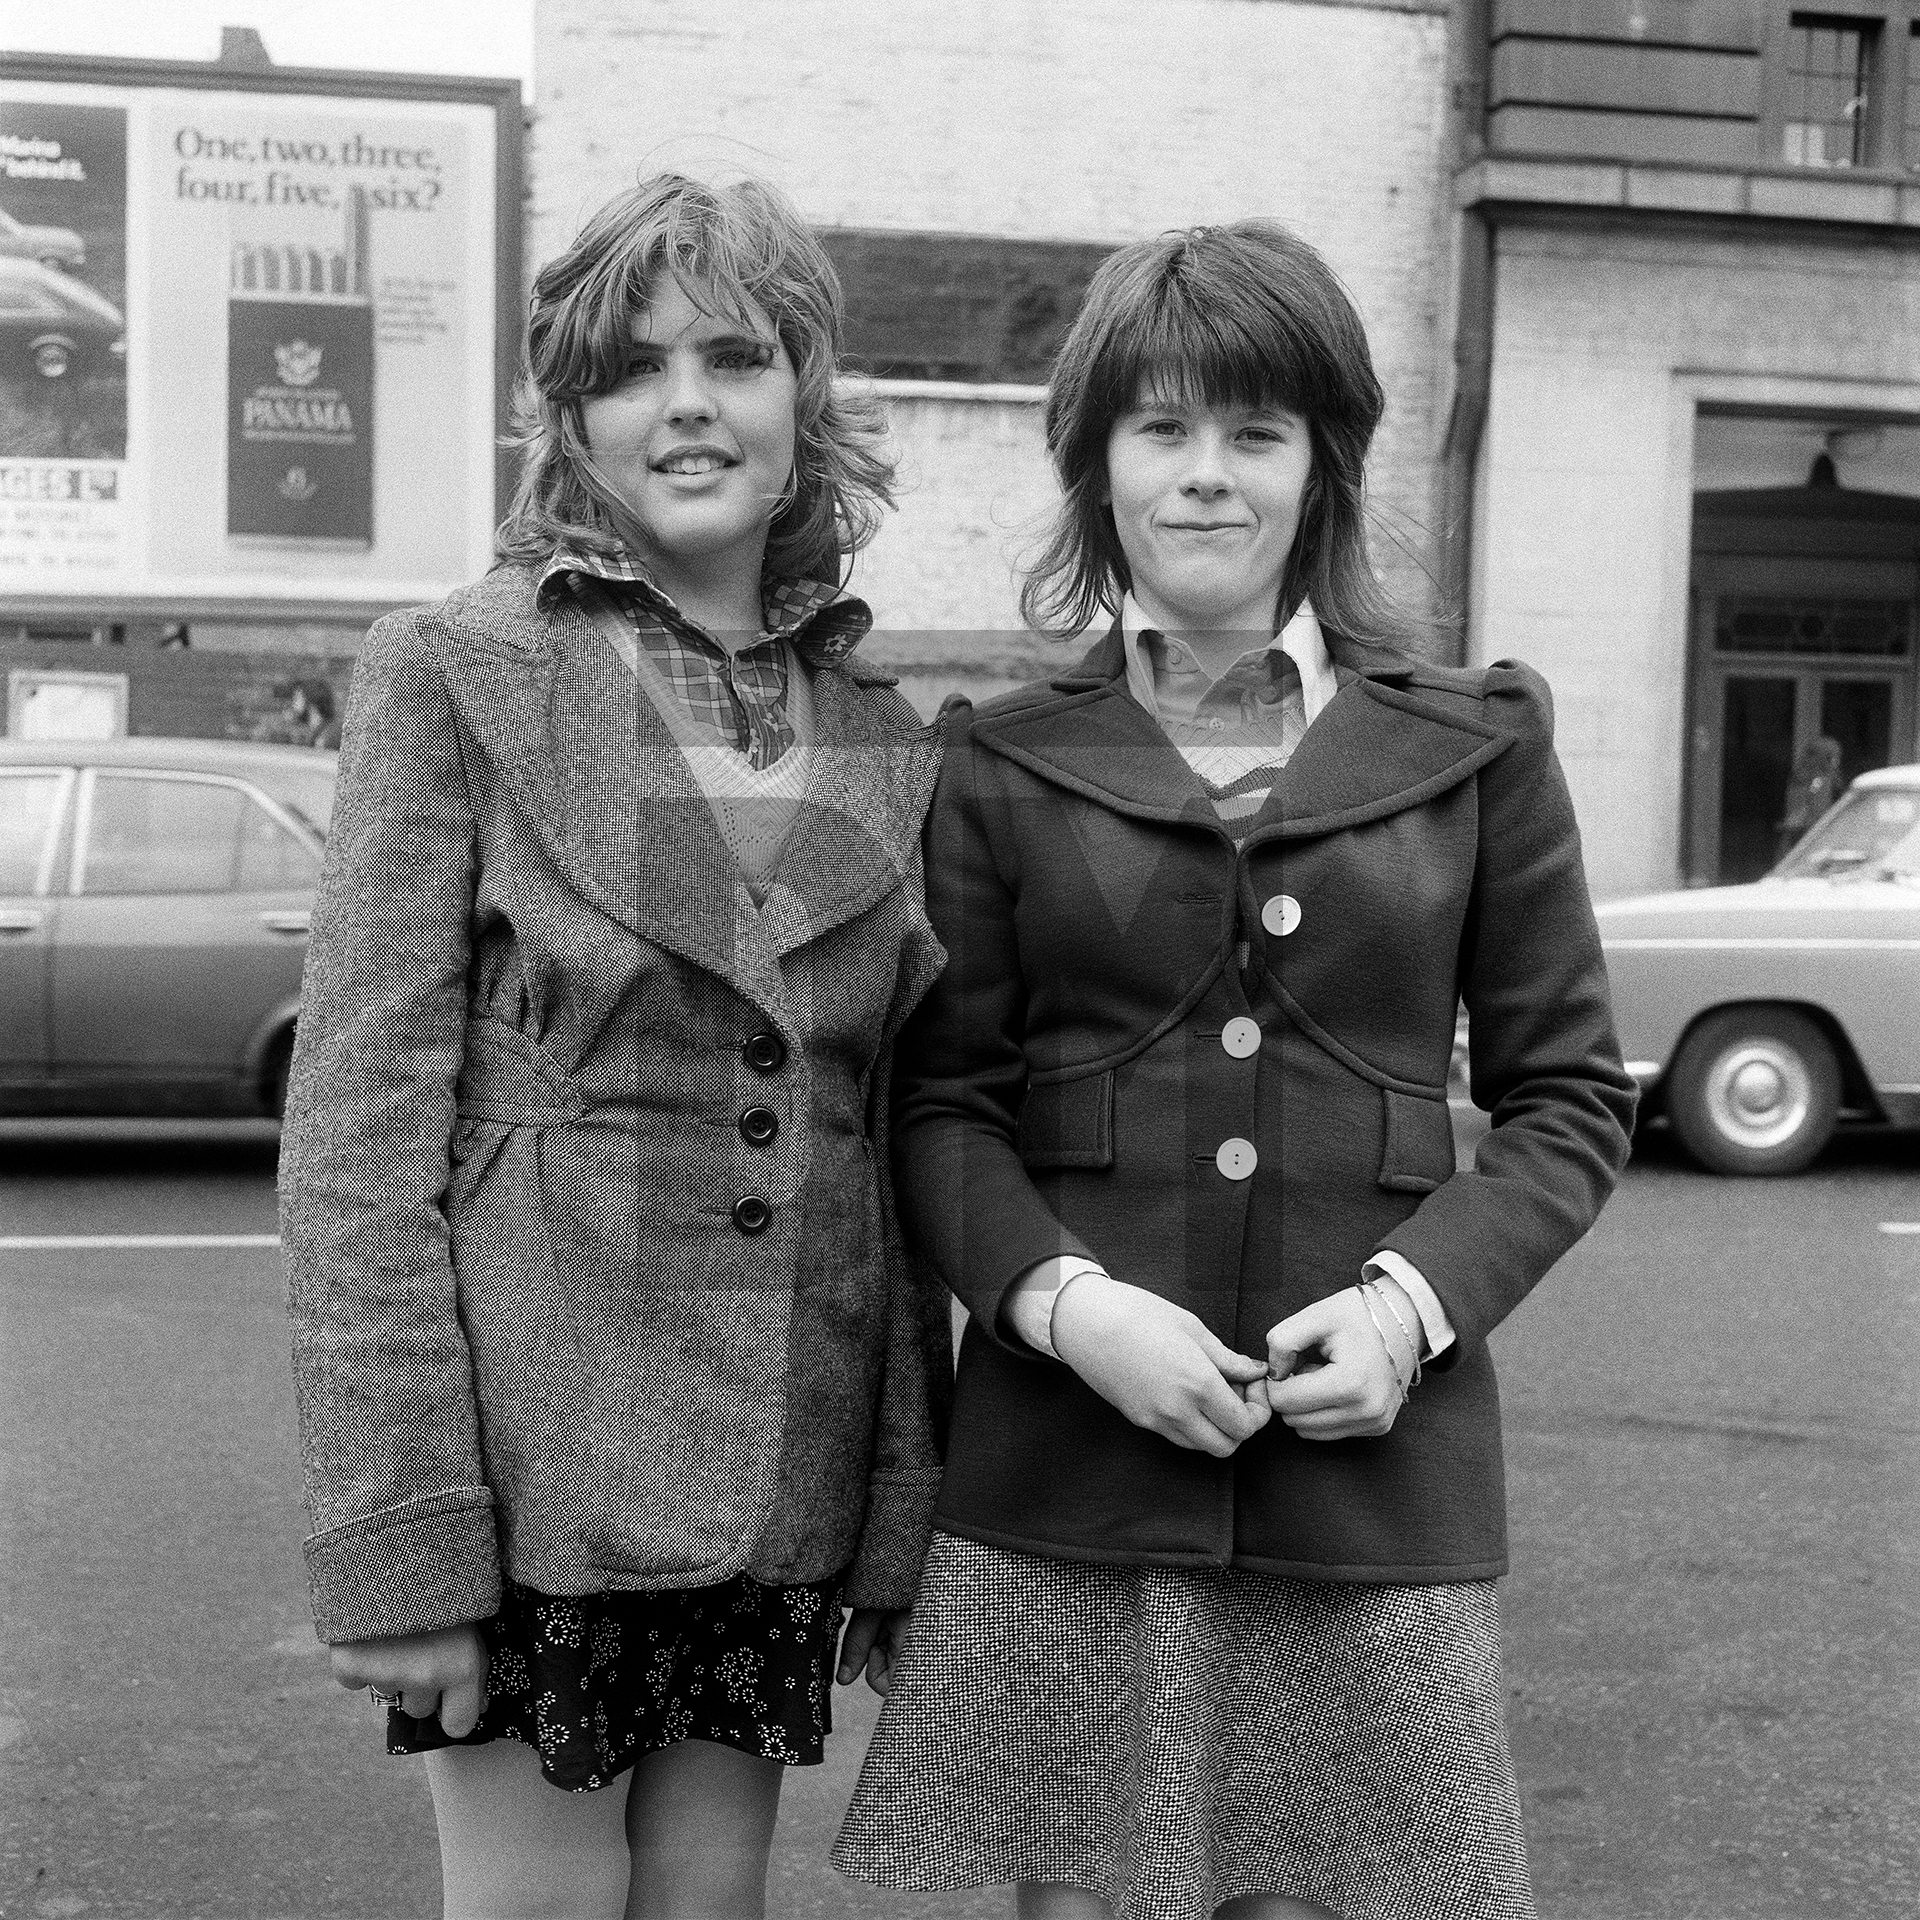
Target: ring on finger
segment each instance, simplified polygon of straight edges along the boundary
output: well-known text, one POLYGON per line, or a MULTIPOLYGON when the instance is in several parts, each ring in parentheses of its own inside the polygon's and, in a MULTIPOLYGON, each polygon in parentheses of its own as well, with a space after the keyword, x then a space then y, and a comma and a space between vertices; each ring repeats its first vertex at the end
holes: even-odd
POLYGON ((402 1696, 398 1692, 388 1693, 376 1687, 369 1687, 368 1692, 372 1703, 381 1708, 400 1708, 402 1696))

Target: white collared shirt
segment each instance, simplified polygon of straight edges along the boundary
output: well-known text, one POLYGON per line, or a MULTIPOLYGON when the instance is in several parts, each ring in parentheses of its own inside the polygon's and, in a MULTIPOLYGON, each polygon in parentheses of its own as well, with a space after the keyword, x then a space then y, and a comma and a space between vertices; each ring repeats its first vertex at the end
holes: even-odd
POLYGON ((1158 670, 1142 640, 1147 632, 1157 632, 1130 592, 1123 598, 1120 616, 1130 694, 1153 717, 1191 721, 1208 695, 1250 666, 1272 667, 1268 657, 1278 650, 1297 672, 1304 723, 1310 726, 1338 691, 1336 671, 1311 603, 1304 600, 1283 629, 1268 642, 1241 655, 1218 681, 1208 680, 1194 655, 1177 636, 1163 635, 1168 668, 1158 670), (1181 686, 1190 673, 1200 675, 1200 681, 1181 686))
POLYGON ((1156 720, 1163 733, 1209 790, 1223 823, 1237 837, 1249 828, 1264 805, 1278 771, 1286 766, 1314 721, 1338 691, 1338 678, 1310 604, 1304 603, 1279 634, 1243 652, 1215 676, 1184 638, 1152 627, 1130 594, 1122 604, 1121 626, 1130 696, 1156 720))

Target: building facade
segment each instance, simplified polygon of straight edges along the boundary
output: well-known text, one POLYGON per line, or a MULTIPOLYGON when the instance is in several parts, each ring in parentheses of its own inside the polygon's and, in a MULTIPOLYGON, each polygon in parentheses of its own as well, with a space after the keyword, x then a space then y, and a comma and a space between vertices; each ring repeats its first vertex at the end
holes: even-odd
POLYGON ((1793 765, 1823 738, 1839 746, 1843 774, 1916 757, 1915 629, 1920 530, 1920 8, 1871 4, 1815 14, 1780 0, 1486 0, 1456 17, 1461 73, 1484 107, 1454 185, 1463 223, 1456 351, 1461 374, 1450 457, 1472 488, 1465 566, 1473 659, 1520 655, 1546 672, 1558 695, 1560 745, 1579 805, 1596 894, 1753 877, 1773 861, 1793 765))
POLYGON ((881 622, 870 648, 897 665, 923 708, 958 684, 982 693, 1042 670, 1056 654, 1021 632, 1016 606, 1021 557, 1034 546, 1054 498, 1039 422, 1046 356, 989 324, 984 286, 1012 289, 1001 308, 1048 313, 1039 346, 1064 328, 1092 263, 1110 248, 1170 228, 1259 214, 1281 219, 1321 247, 1354 292, 1390 399, 1372 471, 1381 562, 1398 590, 1419 607, 1430 601, 1448 359, 1448 24, 1445 0, 1254 0, 990 0, 958 10, 937 0, 538 0, 529 260, 555 255, 591 210, 641 173, 672 167, 710 178, 749 169, 775 180, 826 235, 850 294, 854 353, 882 377, 901 463, 901 507, 855 571, 881 622))
MULTIPOLYGON (((1431 650, 1473 663, 1517 655, 1546 672, 1599 897, 1757 874, 1776 854, 1794 765, 1837 750, 1843 773, 1920 756, 1920 50, 1920 0, 1834 0, 1846 13, 1800 11, 1790 0, 978 0, 538 0, 523 257, 537 267, 613 192, 661 167, 716 177, 751 169, 778 181, 823 234, 849 291, 852 352, 886 397, 900 463, 900 506, 853 575, 881 621, 870 645, 926 712, 957 686, 983 695, 1046 670, 1060 651, 1020 629, 1017 586, 1055 500, 1040 433, 1046 365, 1098 261, 1113 247, 1169 228, 1257 214, 1280 218, 1321 247, 1356 296, 1389 399, 1371 473, 1376 560, 1403 601, 1437 615, 1431 650)), ((0 606, 0 652, 10 670, 123 652, 135 731, 268 731, 292 675, 345 686, 358 630, 204 618, 9 620, 0 606)))

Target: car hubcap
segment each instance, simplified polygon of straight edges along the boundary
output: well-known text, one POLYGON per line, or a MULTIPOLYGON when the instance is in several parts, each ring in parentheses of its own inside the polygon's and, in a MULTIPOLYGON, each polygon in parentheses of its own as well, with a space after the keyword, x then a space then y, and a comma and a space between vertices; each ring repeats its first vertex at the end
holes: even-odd
POLYGON ((1805 1125, 1814 1100, 1811 1076, 1797 1053, 1773 1040, 1750 1040, 1739 1043, 1715 1060, 1707 1085, 1707 1110, 1717 1130, 1728 1140, 1746 1149, 1767 1150, 1789 1141, 1805 1125))

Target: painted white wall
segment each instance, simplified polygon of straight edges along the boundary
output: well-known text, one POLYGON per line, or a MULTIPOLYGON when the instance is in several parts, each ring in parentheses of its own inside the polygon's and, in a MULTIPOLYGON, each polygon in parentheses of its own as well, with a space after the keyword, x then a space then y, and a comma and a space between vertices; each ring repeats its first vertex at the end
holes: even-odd
POLYGON ((1037 677, 1061 657, 1061 650, 1024 630, 1017 607, 1023 560, 1044 535, 1058 496, 1045 452, 1039 393, 997 399, 925 382, 883 385, 896 456, 896 507, 873 544, 856 557, 849 584, 874 607, 877 625, 863 650, 869 657, 903 674, 903 690, 929 715, 955 689, 984 698, 1037 677))
POLYGON ((1599 899, 1674 885, 1679 874, 1689 523, 1694 485, 1797 484, 1807 471, 1793 434, 1727 433, 1727 422, 1704 422, 1696 455, 1696 408, 1704 402, 1881 410, 1889 428, 1871 457, 1842 454, 1845 482, 1920 493, 1920 479, 1899 467, 1920 421, 1920 261, 1898 250, 1742 237, 1506 229, 1497 252, 1492 390, 1480 473, 1471 646, 1475 662, 1517 656, 1542 670, 1555 688, 1559 746, 1582 822, 1590 878, 1599 899))
MULTIPOLYGON (((1324 250, 1356 295, 1390 399, 1371 474, 1381 519, 1419 552, 1433 518, 1447 234, 1443 181, 1445 15, 1396 6, 1229 0, 819 0, 537 0, 537 114, 531 150, 530 258, 536 263, 561 250, 586 214, 638 175, 671 166, 710 178, 752 169, 779 183, 814 223, 1120 243, 1172 227, 1259 214, 1283 219, 1324 250)), ((986 628, 1013 621, 1009 557, 1049 491, 1035 410, 923 399, 892 408, 909 496, 860 569, 883 626, 910 630, 986 628)), ((1420 604, 1427 585, 1416 561, 1383 543, 1379 557, 1393 586, 1420 604)))

